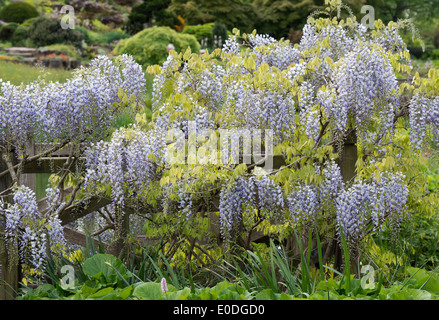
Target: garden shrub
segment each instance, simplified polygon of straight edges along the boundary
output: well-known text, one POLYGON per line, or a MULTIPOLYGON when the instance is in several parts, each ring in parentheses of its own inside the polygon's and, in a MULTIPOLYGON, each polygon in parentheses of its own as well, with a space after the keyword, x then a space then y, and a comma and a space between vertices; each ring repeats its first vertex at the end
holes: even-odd
POLYGON ((31 27, 34 22, 34 21, 38 19, 38 17, 34 17, 26 20, 22 23, 19 25, 22 26, 31 27))
POLYGON ((422 59, 426 59, 439 60, 439 49, 430 49, 422 55, 422 59))
POLYGON ((58 43, 69 44, 79 47, 84 39, 84 35, 82 32, 75 29, 64 29, 60 28, 60 20, 55 18, 40 17, 34 21, 29 29, 29 38, 34 44, 38 46, 42 46, 54 44, 58 43))
POLYGON ((0 28, 0 40, 4 41, 8 41, 11 40, 11 39, 14 34, 14 33, 18 26, 16 23, 10 23, 6 25, 5 25, 0 28))
POLYGON ((86 28, 82 26, 78 26, 74 29, 83 34, 84 40, 87 43, 91 43, 95 42, 98 37, 97 38, 97 33, 89 30, 86 28))
POLYGON ((121 40, 113 51, 117 56, 125 53, 133 56, 136 61, 143 66, 158 64, 165 62, 168 56, 167 47, 171 42, 175 47, 175 51, 180 52, 184 51, 189 47, 193 53, 199 53, 201 47, 193 35, 179 33, 168 27, 152 27, 142 31, 130 38, 121 40))
POLYGON ((208 44, 208 46, 212 46, 213 40, 213 28, 215 24, 213 23, 205 23, 207 24, 199 25, 189 25, 184 28, 183 33, 186 34, 190 34, 195 36, 198 42, 200 42, 205 39, 207 38, 208 44))
POLYGON ((86 29, 85 27, 79 26, 80 27, 75 27, 75 31, 76 30, 83 34, 84 38, 84 41, 89 44, 94 43, 108 44, 113 42, 114 41, 128 38, 130 35, 126 33, 120 28, 111 30, 106 32, 100 33, 86 29))
POLYGON ((423 55, 428 54, 431 49, 431 48, 423 48, 419 46, 407 46, 407 48, 409 51, 412 58, 421 59, 423 55))
POLYGON ((12 37, 12 42, 14 46, 25 46, 26 44, 26 40, 28 37, 29 31, 29 27, 22 24, 23 25, 18 26, 18 27, 15 31, 12 37))
POLYGON ((20 2, 14 2, 7 5, 0 11, 0 19, 6 22, 10 22, 21 23, 28 19, 39 16, 38 12, 34 6, 26 2, 18 1, 20 2))

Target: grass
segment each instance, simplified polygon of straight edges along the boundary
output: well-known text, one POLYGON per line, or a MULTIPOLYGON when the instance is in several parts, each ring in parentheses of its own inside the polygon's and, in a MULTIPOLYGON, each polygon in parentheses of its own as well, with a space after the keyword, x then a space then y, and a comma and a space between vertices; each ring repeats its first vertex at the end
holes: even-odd
POLYGON ((4 82, 8 81, 15 85, 26 84, 36 80, 40 77, 43 77, 46 81, 61 82, 65 82, 71 75, 71 71, 68 71, 60 69, 44 69, 23 64, 19 63, 17 64, 5 61, 0 61, 0 77, 4 82))

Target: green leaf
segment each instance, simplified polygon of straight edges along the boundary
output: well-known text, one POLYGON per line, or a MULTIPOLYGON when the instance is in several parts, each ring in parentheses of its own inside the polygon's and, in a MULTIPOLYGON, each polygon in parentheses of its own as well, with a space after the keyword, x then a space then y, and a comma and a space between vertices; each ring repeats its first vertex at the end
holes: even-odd
POLYGON ((159 283, 151 282, 147 282, 136 287, 133 292, 133 296, 134 296, 140 299, 147 300, 159 300, 163 293, 161 289, 161 284, 159 283))
POLYGON ((93 294, 87 297, 89 298, 86 299, 92 299, 103 298, 108 295, 112 293, 113 293, 114 289, 115 288, 109 287, 102 289, 93 294))
POLYGON ((99 290, 99 288, 93 287, 91 287, 85 284, 83 284, 80 291, 83 297, 86 298, 93 294, 99 290))
POLYGON ((256 294, 255 299, 256 300, 278 300, 275 294, 272 289, 265 289, 256 294))
POLYGON ((411 288, 405 288, 402 290, 394 291, 387 294, 387 299, 392 300, 431 300, 431 293, 428 292, 424 290, 422 290, 411 288))
POLYGON ((95 254, 84 262, 83 268, 83 272, 93 278, 97 279, 102 282, 107 283, 116 283, 119 277, 127 278, 132 275, 127 271, 126 267, 122 264, 121 260, 110 254, 95 254))
POLYGON ((186 287, 185 288, 181 290, 175 291, 170 292, 170 291, 167 292, 162 295, 162 299, 169 300, 186 300, 189 296, 191 293, 191 292, 190 288, 186 287))
POLYGON ((133 286, 131 285, 121 290, 120 293, 118 293, 119 298, 122 299, 126 299, 130 296, 133 291, 133 286))

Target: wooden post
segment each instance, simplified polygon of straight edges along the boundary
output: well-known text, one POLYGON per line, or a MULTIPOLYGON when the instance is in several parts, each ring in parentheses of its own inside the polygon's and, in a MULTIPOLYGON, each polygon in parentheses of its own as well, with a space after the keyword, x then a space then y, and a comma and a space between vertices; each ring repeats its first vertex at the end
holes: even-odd
POLYGON ((129 226, 130 214, 127 212, 122 212, 120 217, 120 222, 118 223, 118 227, 115 228, 116 239, 111 245, 108 249, 109 249, 110 253, 111 253, 121 259, 124 258, 122 257, 128 253, 126 252, 127 246, 126 241, 129 231, 129 226))
MULTIPOLYGON (((18 288, 18 266, 10 264, 7 249, 6 251, 5 233, 6 223, 4 215, 0 215, 0 300, 11 300, 15 297, 15 293, 18 288)), ((6 190, 12 186, 13 182, 9 174, 4 176, 0 178, 0 193, 6 190)), ((7 166, 3 159, 3 155, 4 154, 0 153, 0 172, 7 170, 7 166)), ((3 202, 12 202, 11 196, 2 196, 3 202)))
MULTIPOLYGON (((337 160, 345 184, 352 182, 356 175, 356 162, 358 157, 357 142, 357 137, 355 131, 351 131, 347 136, 344 142, 343 148, 340 152, 340 156, 337 160)), ((342 252, 340 245, 340 239, 336 239, 334 244, 335 252, 334 250, 335 258, 334 267, 339 271, 341 271, 341 267, 343 263, 342 252)), ((359 256, 357 252, 352 252, 350 258, 351 270, 350 270, 352 274, 358 275, 358 270, 359 256)))
MULTIPOLYGON (((19 179, 19 183, 20 185, 24 185, 28 187, 36 193, 37 192, 36 183, 36 174, 34 173, 21 173, 20 171, 19 179)), ((28 156, 32 156, 35 155, 35 141, 36 140, 32 139, 28 142, 26 152, 28 156)))

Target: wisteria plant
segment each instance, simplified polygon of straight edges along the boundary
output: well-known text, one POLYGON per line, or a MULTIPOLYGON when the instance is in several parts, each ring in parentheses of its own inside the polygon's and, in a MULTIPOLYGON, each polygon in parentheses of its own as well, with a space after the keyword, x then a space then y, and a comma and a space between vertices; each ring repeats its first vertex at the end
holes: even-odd
MULTIPOLYGON (((325 259, 339 241, 341 229, 356 263, 364 236, 385 227, 398 227, 406 215, 410 204, 426 203, 433 198, 421 197, 422 183, 413 181, 421 148, 431 138, 437 138, 439 121, 439 70, 432 69, 425 79, 411 73, 410 55, 398 32, 403 23, 384 24, 378 20, 371 31, 351 16, 343 20, 337 16, 341 3, 329 0, 327 10, 310 16, 298 45, 258 33, 242 34, 237 29, 221 48, 199 55, 189 51, 178 53, 172 50, 163 66, 150 66, 147 71, 155 76, 153 84, 153 118, 150 122, 139 112, 135 125, 117 130, 111 136, 107 130, 122 101, 129 107, 140 103, 145 92, 144 75, 140 67, 128 56, 118 57, 114 63, 105 57, 94 60, 89 69, 81 69, 66 85, 37 83, 22 87, 1 83, 0 118, 0 146, 6 151, 14 150, 24 163, 29 159, 25 152, 28 139, 35 136, 42 141, 89 141, 81 154, 85 159, 83 170, 78 172, 75 192, 66 200, 62 193, 53 215, 56 228, 45 225, 46 230, 58 230, 57 215, 64 219, 70 205, 78 204, 77 211, 84 212, 81 200, 93 198, 107 198, 104 224, 97 229, 118 228, 126 217, 130 217, 131 227, 145 226, 145 234, 167 239, 166 255, 170 258, 180 249, 186 259, 202 265, 215 260, 213 251, 204 248, 203 244, 226 251, 236 245, 249 249, 256 233, 286 241, 288 253, 297 254, 294 235, 316 231, 326 243, 325 259), (357 156, 354 160, 355 175, 345 176, 343 156, 346 140, 353 140, 357 156), (243 163, 245 139, 241 130, 253 137, 263 134, 250 163, 243 163), (236 162, 219 134, 229 129, 231 144, 236 143, 242 155, 236 162), (209 153, 216 161, 200 162, 198 156, 207 152, 205 145, 210 141, 215 147, 209 153), (271 155, 282 163, 271 168, 260 164, 261 153, 266 163, 271 155), (170 162, 168 157, 182 151, 180 162, 170 162)), ((0 211, 8 220, 8 240, 26 244, 34 229, 27 219, 41 216, 34 205, 22 205, 22 197, 35 197, 26 188, 16 186, 10 189, 14 196, 13 202, 0 204, 0 211)), ((38 248, 31 256, 35 268, 41 265, 39 254, 47 242, 39 241, 38 248)), ((4 174, 19 174, 20 165, 11 164, 4 174)), ((37 236, 52 237, 51 232, 39 232, 37 236)), ((51 200, 57 189, 51 188, 51 200)))

